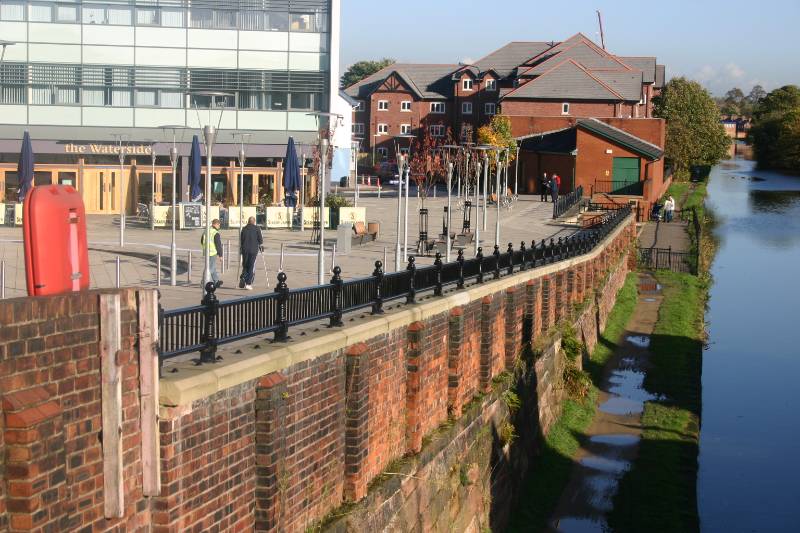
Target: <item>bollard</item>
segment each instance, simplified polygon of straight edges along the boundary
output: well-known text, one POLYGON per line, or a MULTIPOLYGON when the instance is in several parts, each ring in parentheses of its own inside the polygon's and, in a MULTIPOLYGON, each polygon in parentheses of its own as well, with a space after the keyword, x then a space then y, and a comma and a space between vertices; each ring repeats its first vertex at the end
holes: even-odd
POLYGON ((115 260, 116 266, 116 288, 120 288, 120 258, 119 256, 116 256, 116 262, 115 260))
POLYGON ((187 272, 187 283, 191 284, 192 261, 192 251, 190 250, 188 251, 187 272))
POLYGON ((157 286, 161 287, 161 277, 162 257, 161 252, 158 252, 157 257, 157 275, 156 273, 157 281, 157 286))
POLYGON ((0 299, 5 299, 6 295, 5 294, 5 260, 0 261, 0 299))

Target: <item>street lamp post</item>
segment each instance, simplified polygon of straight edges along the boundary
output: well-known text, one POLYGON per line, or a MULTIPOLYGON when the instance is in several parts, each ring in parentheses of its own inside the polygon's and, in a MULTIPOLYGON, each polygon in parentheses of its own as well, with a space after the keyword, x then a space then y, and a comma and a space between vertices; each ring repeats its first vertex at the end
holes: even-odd
POLYGON ((305 206, 306 176, 306 156, 304 152, 301 155, 301 170, 302 184, 300 194, 300 227, 299 231, 304 234, 304 214, 305 206))
POLYGON ((451 190, 453 170, 453 163, 448 161, 447 172, 447 185, 448 189, 447 204, 447 223, 445 240, 446 242, 446 262, 450 262, 451 250, 451 240, 450 236, 452 203, 451 202, 451 190))
POLYGON ((517 197, 518 195, 518 184, 519 162, 519 156, 520 146, 518 142, 516 146, 515 161, 515 177, 514 196, 517 197))
MULTIPOLYGON (((496 213, 495 236, 495 245, 500 246, 500 227, 501 205, 500 196, 501 180, 500 149, 496 153, 497 170, 496 168, 496 213)), ((506 169, 507 167, 507 160, 506 162, 506 169)))
POLYGON ((155 184, 156 176, 155 172, 156 150, 156 142, 154 139, 151 143, 151 185, 150 212, 150 221, 151 231, 155 230, 155 211, 154 213, 155 205, 155 184))
POLYGON ((246 160, 245 141, 253 134, 247 133, 233 133, 234 138, 239 137, 240 143, 240 148, 238 158, 240 165, 240 176, 238 189, 239 189, 238 199, 239 207, 239 224, 240 234, 243 227, 244 227, 243 218, 243 189, 245 165, 246 160))
POLYGON ((176 231, 177 210, 176 205, 176 200, 177 182, 176 177, 177 171, 178 151, 176 143, 176 129, 184 129, 184 126, 172 125, 166 125, 159 128, 165 130, 171 129, 173 135, 172 144, 169 153, 172 175, 171 208, 171 220, 170 273, 170 282, 171 286, 176 286, 177 282, 176 276, 177 262, 176 231))
POLYGON ((119 243, 120 248, 124 248, 125 216, 126 189, 124 179, 124 134, 113 134, 112 136, 117 142, 120 176, 119 182, 120 198, 120 220, 119 243))
POLYGON ((403 156, 396 144, 396 159, 399 163, 398 168, 398 182, 397 205, 396 230, 395 268, 395 272, 400 271, 401 255, 401 238, 400 229, 402 213, 402 198, 404 165, 402 161, 403 156))

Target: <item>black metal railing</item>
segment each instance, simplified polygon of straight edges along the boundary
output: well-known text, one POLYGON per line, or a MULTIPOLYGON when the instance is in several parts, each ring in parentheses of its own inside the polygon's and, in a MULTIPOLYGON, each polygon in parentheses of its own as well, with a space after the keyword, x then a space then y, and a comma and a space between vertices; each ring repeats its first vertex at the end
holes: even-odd
POLYGON ((575 190, 565 195, 558 197, 553 207, 553 219, 559 218, 583 198, 583 186, 578 186, 575 190))
POLYGON ((602 193, 609 194, 622 195, 643 196, 644 181, 632 181, 604 180, 595 180, 592 189, 592 195, 602 193))
POLYGON ((674 251, 670 248, 638 248, 638 262, 639 266, 646 269, 659 270, 669 270, 675 272, 692 274, 696 275, 698 270, 698 257, 696 253, 692 252, 682 252, 674 251))
POLYGON ((279 272, 277 286, 272 293, 221 302, 216 299, 214 283, 206 284, 206 294, 201 305, 171 310, 160 310, 160 361, 195 352, 200 352, 200 363, 215 362, 217 346, 264 334, 274 334, 274 342, 287 342, 290 327, 309 322, 328 319, 331 327, 343 326, 342 313, 371 308, 371 314, 382 314, 384 303, 402 298, 408 303, 415 303, 419 293, 430 291, 437 296, 442 294, 445 287, 463 288, 467 282, 482 283, 521 271, 564 260, 589 252, 632 213, 630 205, 608 212, 601 225, 566 238, 521 244, 516 250, 510 242, 504 252, 497 246, 487 252, 479 247, 475 258, 466 259, 461 249, 455 261, 444 263, 439 253, 432 266, 418 268, 413 255, 404 271, 385 274, 381 261, 376 261, 372 277, 342 281, 340 267, 335 266, 330 284, 290 290, 286 272, 279 272))

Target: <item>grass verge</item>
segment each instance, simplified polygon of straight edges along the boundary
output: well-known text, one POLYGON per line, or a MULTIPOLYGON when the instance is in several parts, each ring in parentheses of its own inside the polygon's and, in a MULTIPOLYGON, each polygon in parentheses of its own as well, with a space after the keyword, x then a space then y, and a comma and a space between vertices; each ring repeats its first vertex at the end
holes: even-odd
POLYGON ((621 480, 612 511, 608 518, 610 527, 616 532, 663 531, 699 531, 696 494, 696 481, 701 395, 700 381, 704 330, 703 316, 707 291, 704 281, 694 276, 669 272, 658 272, 656 276, 663 289, 664 298, 651 342, 652 364, 645 379, 645 389, 666 399, 646 403, 642 421, 644 429, 637 459, 631 469, 621 480))
MULTIPOLYGON (((593 385, 585 399, 568 399, 564 405, 562 414, 543 441, 542 452, 535 457, 524 482, 517 507, 511 518, 508 531, 513 532, 544 530, 570 478, 574 463, 573 458, 578 449, 585 434, 595 415, 598 389, 593 385)), ((604 367, 620 341, 636 304, 637 294, 637 274, 630 273, 618 294, 616 302, 601 336, 586 365, 586 369, 594 383, 598 383, 604 367)))

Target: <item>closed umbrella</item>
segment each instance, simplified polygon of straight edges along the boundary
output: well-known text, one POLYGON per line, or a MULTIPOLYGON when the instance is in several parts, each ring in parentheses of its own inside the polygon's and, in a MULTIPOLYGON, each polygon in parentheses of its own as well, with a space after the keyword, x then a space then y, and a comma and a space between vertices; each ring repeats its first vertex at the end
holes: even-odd
POLYGON ((293 137, 289 137, 287 145, 287 150, 285 160, 283 183, 285 195, 285 205, 288 207, 295 207, 297 204, 297 198, 296 194, 302 186, 299 163, 294 142, 293 137))
POLYGON ((189 170, 190 200, 193 202, 197 202, 201 200, 203 196, 201 188, 201 157, 200 144, 198 136, 194 134, 189 160, 189 170))
POLYGON ((19 202, 23 202, 26 195, 33 186, 34 174, 34 157, 29 132, 25 130, 22 142, 18 165, 19 193, 19 202))

